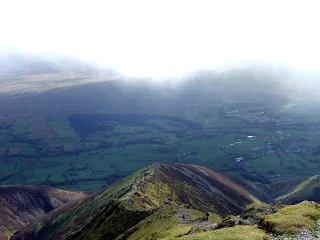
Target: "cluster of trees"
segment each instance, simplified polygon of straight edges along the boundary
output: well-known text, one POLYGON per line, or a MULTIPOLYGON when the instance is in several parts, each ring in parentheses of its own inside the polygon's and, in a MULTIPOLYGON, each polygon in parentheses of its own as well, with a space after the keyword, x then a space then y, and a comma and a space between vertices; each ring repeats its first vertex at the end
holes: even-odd
POLYGON ((138 125, 142 126, 152 124, 147 121, 154 119, 161 119, 173 121, 184 125, 192 129, 202 129, 203 125, 200 123, 185 119, 169 116, 159 115, 135 114, 111 115, 95 114, 76 114, 69 117, 70 122, 73 128, 77 130, 78 132, 87 133, 109 130, 113 129, 115 126, 115 121, 121 124, 130 126, 134 125, 138 125))

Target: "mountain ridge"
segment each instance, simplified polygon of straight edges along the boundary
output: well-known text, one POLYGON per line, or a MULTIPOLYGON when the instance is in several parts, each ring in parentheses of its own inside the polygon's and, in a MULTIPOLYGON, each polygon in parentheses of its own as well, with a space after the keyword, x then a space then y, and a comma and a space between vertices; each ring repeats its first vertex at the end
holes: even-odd
MULTIPOLYGON (((38 221, 32 223, 15 233, 10 239, 14 240, 61 239, 75 240, 94 239, 138 240, 143 239, 214 239, 244 239, 268 240, 279 234, 298 234, 302 231, 307 232, 311 236, 316 227, 316 220, 320 218, 320 205, 314 202, 305 201, 294 205, 283 205, 280 200, 274 205, 261 202, 260 197, 270 194, 273 199, 281 198, 286 199, 286 194, 298 194, 289 183, 282 185, 282 192, 277 187, 272 196, 270 187, 257 191, 261 186, 257 183, 242 181, 231 178, 224 174, 199 165, 176 163, 156 163, 114 183, 95 193, 65 204, 41 217, 38 221)), ((317 177, 295 182, 299 190, 299 185, 312 182, 311 186, 317 186, 317 177)))
POLYGON ((0 205, 2 206, 0 209, 0 236, 10 235, 28 224, 35 221, 52 210, 58 208, 66 203, 86 196, 86 194, 79 192, 73 192, 56 189, 47 186, 3 185, 0 188, 0 205))
POLYGON ((88 239, 93 236, 97 239, 113 239, 120 236, 128 229, 134 226, 147 217, 152 215, 164 206, 172 206, 178 209, 194 209, 203 213, 213 212, 217 217, 222 218, 230 214, 240 214, 248 204, 254 202, 249 193, 240 186, 225 175, 216 173, 206 168, 195 165, 190 165, 178 163, 157 163, 141 170, 127 178, 123 179, 101 191, 75 203, 71 203, 50 213, 44 217, 36 224, 32 224, 15 234, 11 239, 88 239), (110 226, 114 226, 112 231, 110 226), (236 189, 240 190, 239 194, 236 189), (130 221, 127 218, 129 215, 130 221))

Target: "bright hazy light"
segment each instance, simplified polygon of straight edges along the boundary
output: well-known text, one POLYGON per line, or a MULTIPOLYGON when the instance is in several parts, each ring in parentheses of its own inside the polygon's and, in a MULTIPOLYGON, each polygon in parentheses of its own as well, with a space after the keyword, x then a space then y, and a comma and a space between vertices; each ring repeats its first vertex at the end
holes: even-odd
POLYGON ((157 1, 149 0, 116 0, 112 1, 80 0, 0 0, 0 44, 8 44, 28 50, 43 53, 56 53, 69 54, 101 64, 111 66, 126 74, 146 76, 161 77, 184 73, 195 69, 211 67, 224 64, 258 60, 280 63, 306 68, 320 68, 320 33, 319 28, 320 18, 319 9, 320 1, 270 0, 237 0, 233 1, 223 0, 216 1, 161 0, 157 1))

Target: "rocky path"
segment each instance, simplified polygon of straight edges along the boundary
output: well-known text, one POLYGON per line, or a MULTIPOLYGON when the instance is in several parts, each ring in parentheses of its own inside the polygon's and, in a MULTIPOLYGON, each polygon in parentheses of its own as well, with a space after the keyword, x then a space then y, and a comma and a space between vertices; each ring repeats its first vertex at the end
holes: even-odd
POLYGON ((320 239, 320 221, 318 221, 315 230, 315 235, 308 229, 306 228, 301 230, 301 231, 294 235, 290 237, 282 237, 270 235, 271 239, 274 240, 311 240, 320 239))

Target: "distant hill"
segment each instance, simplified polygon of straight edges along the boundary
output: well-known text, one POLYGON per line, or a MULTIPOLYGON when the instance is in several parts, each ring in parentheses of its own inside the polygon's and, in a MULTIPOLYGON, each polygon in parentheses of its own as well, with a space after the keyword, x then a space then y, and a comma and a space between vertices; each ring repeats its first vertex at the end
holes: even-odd
MULTIPOLYGON (((294 204, 300 202, 304 200, 308 200, 313 201, 320 202, 320 175, 316 175, 306 179, 296 184, 291 184, 290 188, 289 188, 284 192, 280 195, 275 198, 275 202, 279 203, 288 204, 294 204)), ((284 183, 280 184, 284 186, 284 183)))
POLYGON ((89 73, 93 73, 98 71, 97 67, 92 64, 88 62, 82 61, 74 57, 55 54, 56 55, 29 53, 17 49, 9 48, 7 49, 0 49, 0 76, 3 74, 23 75, 24 74, 46 74, 62 72, 70 72, 89 73))
POLYGON ((5 236, 10 235, 30 223, 34 222, 47 213, 63 205, 68 202, 82 198, 87 195, 85 193, 65 191, 45 186, 8 186, 0 186, 0 237, 6 238, 5 236))

